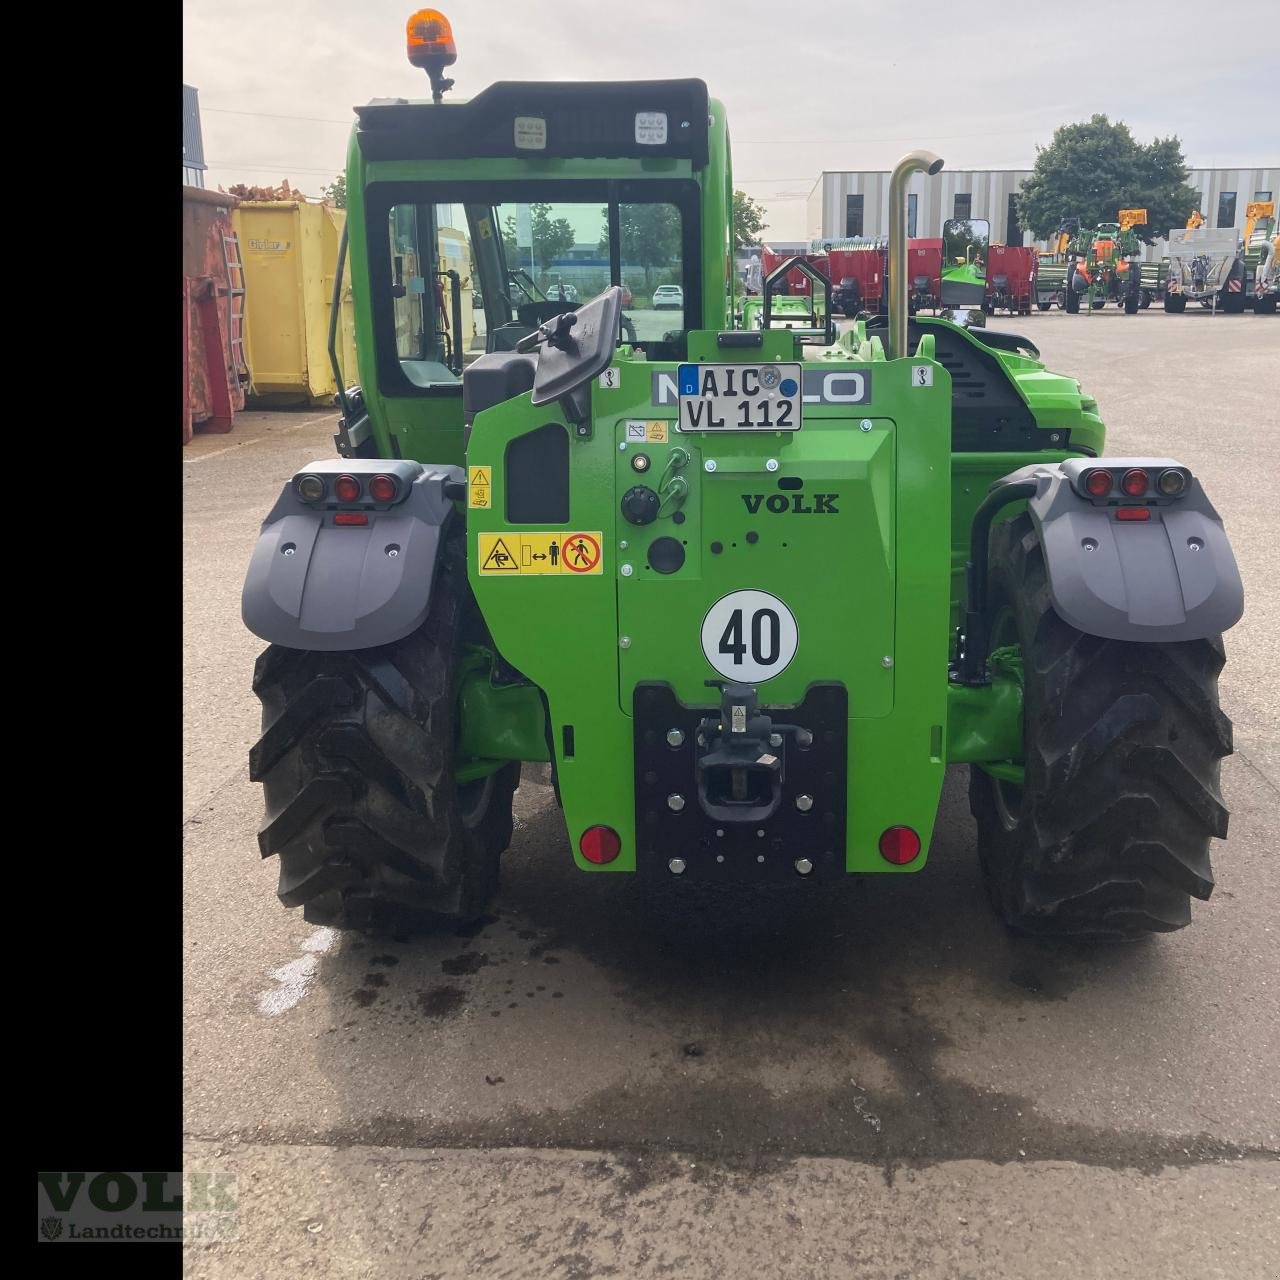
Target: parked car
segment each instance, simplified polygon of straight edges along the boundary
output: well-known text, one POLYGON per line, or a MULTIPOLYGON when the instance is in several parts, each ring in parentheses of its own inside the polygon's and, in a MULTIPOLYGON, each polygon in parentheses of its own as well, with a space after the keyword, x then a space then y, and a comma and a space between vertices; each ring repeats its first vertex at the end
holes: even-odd
POLYGON ((580 302, 578 291, 574 285, 558 280, 549 283, 546 288, 546 296, 548 301, 580 302))
POLYGON ((679 285, 660 285, 653 293, 653 309, 683 309, 683 290, 679 285))

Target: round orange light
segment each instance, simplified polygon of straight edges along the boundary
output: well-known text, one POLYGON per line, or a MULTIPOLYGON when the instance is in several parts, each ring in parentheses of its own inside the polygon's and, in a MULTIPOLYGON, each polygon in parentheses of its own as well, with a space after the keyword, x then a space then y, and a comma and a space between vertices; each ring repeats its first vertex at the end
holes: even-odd
POLYGON ((456 61, 456 48, 449 20, 439 10, 423 9, 414 13, 407 21, 406 31, 408 60, 415 66, 424 66, 432 62, 442 66, 450 65, 456 61))

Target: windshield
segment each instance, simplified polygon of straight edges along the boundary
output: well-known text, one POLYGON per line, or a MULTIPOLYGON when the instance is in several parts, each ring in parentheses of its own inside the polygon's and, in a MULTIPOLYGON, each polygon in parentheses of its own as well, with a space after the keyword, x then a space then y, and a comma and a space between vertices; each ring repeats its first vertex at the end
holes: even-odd
POLYGON ((684 358, 684 334, 699 322, 691 308, 698 295, 697 185, 685 180, 654 182, 583 182, 372 185, 366 202, 370 231, 370 269, 381 389, 396 395, 458 387, 465 364, 486 352, 512 350, 519 339, 555 314, 578 307, 614 284, 624 284, 628 292, 617 341, 641 348, 650 359, 684 358))

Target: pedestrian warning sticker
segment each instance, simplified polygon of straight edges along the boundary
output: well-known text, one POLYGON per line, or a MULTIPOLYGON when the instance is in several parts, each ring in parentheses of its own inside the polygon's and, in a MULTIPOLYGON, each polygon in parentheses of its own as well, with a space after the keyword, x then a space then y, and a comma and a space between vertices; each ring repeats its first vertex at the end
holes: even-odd
POLYGON ((598 532, 549 533, 507 532, 478 534, 478 563, 480 576, 579 575, 598 575, 602 573, 602 533, 598 532))
POLYGON ((492 502, 491 493, 491 475, 490 468, 482 466, 473 466, 469 469, 468 494, 468 508, 489 508, 492 502))

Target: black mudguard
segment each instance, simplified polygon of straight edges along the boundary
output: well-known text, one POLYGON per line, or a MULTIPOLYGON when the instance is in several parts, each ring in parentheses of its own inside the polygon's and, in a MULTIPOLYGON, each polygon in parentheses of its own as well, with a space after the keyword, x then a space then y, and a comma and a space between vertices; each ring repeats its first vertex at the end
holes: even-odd
POLYGON ((297 495, 294 478, 286 486, 262 526, 242 593, 242 619, 249 630, 268 642, 295 649, 327 651, 364 649, 397 641, 421 626, 428 610, 437 560, 448 521, 457 518, 453 501, 444 495, 446 485, 459 492, 463 482, 462 468, 396 460, 326 459, 300 471, 332 479, 339 474, 390 474, 398 478, 402 496, 393 504, 306 503, 297 495), (336 525, 338 512, 364 512, 366 525, 336 525))
POLYGON ((1039 486, 1027 505, 1041 540, 1054 608, 1072 626, 1085 633, 1124 641, 1171 642, 1201 639, 1229 630, 1243 615, 1243 584, 1222 520, 1189 469, 1170 459, 1101 457, 1026 467, 999 482, 1032 479, 1039 486), (1120 469, 1143 468, 1154 475, 1173 467, 1187 472, 1191 482, 1178 497, 1157 497, 1140 504, 1114 496, 1093 501, 1078 487, 1084 472, 1100 466, 1120 469), (1120 506, 1146 505, 1151 513, 1145 520, 1120 521, 1116 516, 1120 506))

